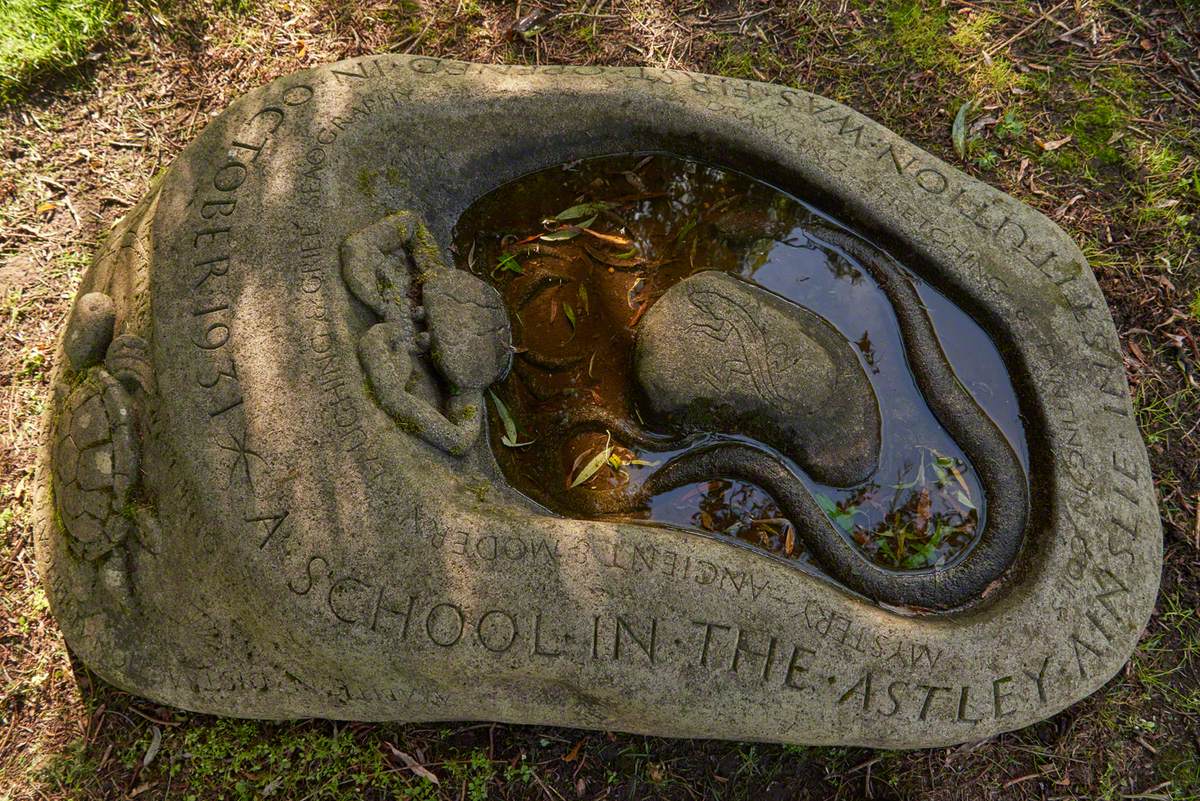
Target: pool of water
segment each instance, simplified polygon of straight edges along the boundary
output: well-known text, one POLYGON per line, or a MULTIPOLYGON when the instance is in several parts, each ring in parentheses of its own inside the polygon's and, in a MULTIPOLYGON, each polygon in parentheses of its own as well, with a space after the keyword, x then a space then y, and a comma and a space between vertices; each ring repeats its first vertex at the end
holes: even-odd
MULTIPOLYGON (((658 522, 735 538, 807 565, 809 557, 793 525, 759 486, 718 476, 647 498, 637 498, 640 483, 667 460, 722 439, 746 439, 719 430, 683 437, 655 428, 640 404, 632 366, 638 323, 668 287, 700 271, 717 270, 732 274, 820 314, 851 343, 879 401, 883 441, 877 467, 867 481, 846 488, 819 484, 789 461, 796 480, 806 484, 841 531, 868 559, 897 570, 920 569, 958 559, 973 545, 986 517, 986 502, 973 466, 929 409, 913 377, 891 303, 866 269, 848 254, 822 241, 813 228, 846 227, 799 198, 742 174, 662 153, 595 158, 529 174, 482 197, 458 220, 453 247, 459 264, 497 287, 509 309, 516 351, 512 372, 488 395, 491 445, 507 479, 517 490, 553 512, 575 517, 616 517, 658 522)), ((913 277, 955 374, 1004 433, 1028 470, 1026 442, 1015 393, 998 350, 972 318, 929 284, 913 277)), ((786 460, 764 443, 752 443, 786 460)))

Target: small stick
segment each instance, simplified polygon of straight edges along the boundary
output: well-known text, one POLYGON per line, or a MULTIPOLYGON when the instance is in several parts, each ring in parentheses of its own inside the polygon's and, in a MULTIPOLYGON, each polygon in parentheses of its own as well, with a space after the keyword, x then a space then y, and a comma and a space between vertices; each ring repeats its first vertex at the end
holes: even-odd
POLYGON ((1049 19, 1051 14, 1055 13, 1067 4, 1070 0, 1063 0, 1056 5, 1035 19, 1010 38, 998 45, 983 50, 980 58, 973 61, 960 70, 960 74, 968 71, 978 65, 982 61, 1008 47, 1027 34, 1043 21, 1049 19))

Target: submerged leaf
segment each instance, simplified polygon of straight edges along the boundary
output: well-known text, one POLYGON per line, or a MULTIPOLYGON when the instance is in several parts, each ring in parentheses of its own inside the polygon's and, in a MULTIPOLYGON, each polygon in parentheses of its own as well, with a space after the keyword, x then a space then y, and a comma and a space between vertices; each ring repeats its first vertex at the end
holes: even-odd
POLYGON ((575 488, 591 479, 608 461, 612 454, 611 433, 608 433, 605 447, 598 452, 580 471, 570 486, 570 488, 575 488))
POLYGON ((501 419, 505 432, 500 441, 507 447, 512 448, 523 447, 533 443, 533 441, 522 442, 518 442, 517 437, 517 429, 515 421, 506 406, 498 397, 495 393, 489 390, 489 394, 501 419))
POLYGON ((629 247, 633 245, 633 241, 626 237, 614 234, 605 234, 591 229, 587 224, 579 225, 582 231, 600 240, 624 247, 629 247))
POLYGON ((496 266, 492 271, 492 276, 495 277, 497 273, 509 271, 518 274, 523 274, 524 271, 516 257, 510 253, 503 253, 500 257, 496 266))
POLYGON ((646 264, 646 259, 639 255, 636 247, 631 247, 620 253, 612 253, 598 245, 593 245, 585 242, 584 247, 590 256, 605 265, 622 269, 631 269, 646 264))
MULTIPOLYGON (((591 225, 595 223, 596 217, 595 215, 580 223, 564 225, 546 233, 541 234, 539 238, 543 241, 554 242, 571 240, 578 236, 591 225)), ((545 221, 548 224, 553 224, 558 221, 552 219, 545 221)))
POLYGON ((852 530, 854 517, 858 510, 857 506, 852 505, 843 510, 830 498, 817 492, 815 496, 819 506, 839 527, 848 532, 852 530))

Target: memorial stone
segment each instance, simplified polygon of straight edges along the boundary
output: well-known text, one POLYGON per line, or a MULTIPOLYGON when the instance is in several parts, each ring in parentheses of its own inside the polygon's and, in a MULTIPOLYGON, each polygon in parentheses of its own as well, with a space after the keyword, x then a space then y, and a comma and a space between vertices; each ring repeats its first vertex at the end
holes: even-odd
POLYGON ((1161 563, 1161 531, 1147 456, 1134 420, 1114 326, 1090 268, 1071 238, 1038 212, 951 167, 851 109, 800 89, 647 68, 485 66, 416 56, 358 58, 285 76, 244 96, 209 124, 108 236, 84 278, 61 343, 38 476, 37 564, 69 647, 113 685, 163 704, 232 717, 423 721, 478 719, 691 737, 908 748, 975 740, 1039 721, 1093 693, 1125 664, 1153 609, 1161 563), (468 210, 551 169, 608 182, 615 194, 539 209, 534 232, 478 238, 468 210), (658 232, 671 257, 654 263, 636 209, 659 209, 671 169, 749 188, 702 207, 695 223, 658 232), (829 267, 797 279, 877 298, 878 306, 820 306, 769 282, 790 252, 829 267), (950 444, 912 449, 927 487, 883 475, 904 436, 924 419, 950 444), (737 481, 774 513, 737 517, 727 504, 675 520, 668 512, 737 481), (961 526, 953 553, 933 529, 953 513, 961 526), (768 212, 749 224, 737 198, 758 192, 768 212), (919 398, 920 416, 892 416, 898 396, 919 398), (999 365, 1000 381, 976 381, 972 362, 999 365), (902 529, 924 535, 920 552, 893 538, 902 529), (563 400, 549 412, 537 390, 552 384, 563 400), (873 513, 860 498, 910 498, 873 513), (975 334, 949 337, 947 319, 975 334))

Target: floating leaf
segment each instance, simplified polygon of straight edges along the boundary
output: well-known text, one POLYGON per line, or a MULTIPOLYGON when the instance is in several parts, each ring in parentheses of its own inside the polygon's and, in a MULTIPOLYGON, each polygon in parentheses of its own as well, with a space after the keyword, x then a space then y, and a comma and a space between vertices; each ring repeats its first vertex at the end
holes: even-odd
POLYGON ((569 302, 564 301, 562 305, 564 313, 573 330, 575 328, 577 323, 575 311, 569 302))
POLYGON ((935 549, 932 545, 927 543, 918 546, 914 552, 903 560, 903 566, 907 569, 917 569, 931 565, 938 558, 935 549))
POLYGON ((955 490, 955 497, 958 501, 961 504, 968 509, 975 510, 976 506, 972 502, 967 494, 961 490, 955 490))
POLYGON ((586 287, 583 283, 579 284, 577 293, 580 301, 580 311, 582 315, 588 314, 590 310, 589 295, 586 287))
POLYGON ((582 219, 590 216, 591 220, 580 227, 584 227, 594 221, 599 212, 605 211, 615 207, 615 203, 600 201, 595 201, 572 206, 555 215, 551 220, 559 222, 564 222, 582 219))
POLYGON ((630 309, 632 309, 636 307, 635 297, 645 285, 645 277, 638 277, 630 288, 627 293, 627 302, 630 309))
POLYGON ((652 466, 650 467, 658 466, 661 462, 657 460, 652 461, 639 458, 633 458, 628 461, 628 464, 643 466, 652 466))
MULTIPOLYGON (((571 240, 579 235, 589 226, 595 222, 597 217, 593 216, 579 224, 574 224, 564 225, 556 229, 540 235, 540 240, 552 242, 571 240)), ((545 222, 553 224, 554 220, 548 220, 545 222)))
POLYGON ((543 241, 552 242, 566 241, 575 238, 581 233, 581 229, 575 226, 565 226, 554 231, 541 234, 539 238, 543 241))
POLYGON ((955 150, 960 158, 965 158, 966 148, 966 129, 967 119, 974 109, 974 101, 966 101, 959 108, 954 119, 952 127, 952 142, 955 150))
POLYGON ((569 488, 574 488, 588 481, 608 462, 609 458, 612 454, 611 434, 610 431, 607 435, 605 447, 598 452, 582 469, 571 484, 569 488))
POLYGON ((517 438, 518 436, 516 424, 505 404, 489 389, 489 394, 501 419, 505 432, 501 439, 502 444, 510 448, 525 447, 534 441, 518 442, 517 438))
POLYGON ((636 246, 631 247, 620 253, 614 253, 603 247, 585 242, 584 246, 590 256, 605 265, 624 270, 632 269, 647 263, 646 259, 640 255, 636 246))
POLYGON ((925 455, 923 449, 921 452, 921 459, 918 471, 916 477, 910 482, 903 482, 892 485, 894 489, 910 489, 914 487, 918 484, 926 484, 925 471, 925 455))

